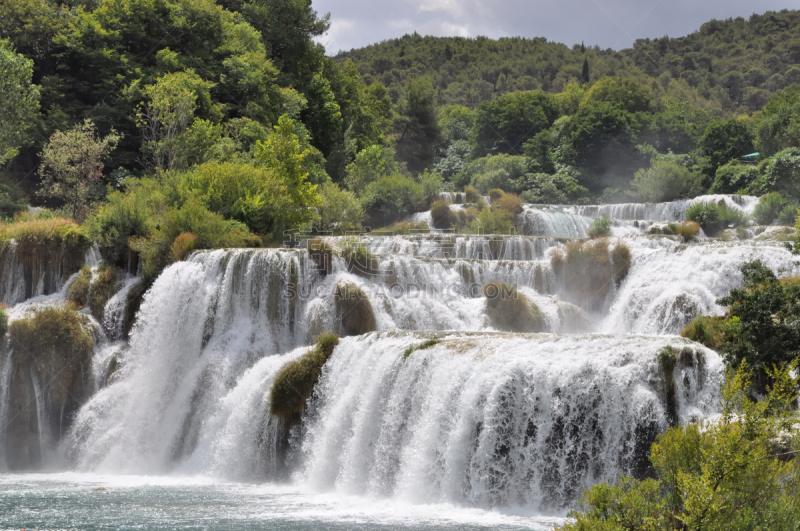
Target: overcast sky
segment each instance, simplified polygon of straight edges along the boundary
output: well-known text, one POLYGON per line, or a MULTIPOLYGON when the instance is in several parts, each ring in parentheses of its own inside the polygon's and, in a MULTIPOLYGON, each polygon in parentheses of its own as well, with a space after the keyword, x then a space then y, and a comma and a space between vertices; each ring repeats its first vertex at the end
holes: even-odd
POLYGON ((588 46, 596 44, 603 48, 620 49, 630 47, 636 38, 669 36, 674 37, 683 36, 698 29, 701 24, 713 18, 721 19, 739 16, 747 18, 754 12, 761 13, 769 10, 800 9, 800 0, 495 0, 491 1, 469 0, 313 0, 313 6, 321 14, 330 12, 332 24, 328 34, 320 39, 330 54, 398 37, 416 31, 423 35, 450 36, 488 36, 494 38, 506 36, 542 37, 571 46, 582 41, 588 46))

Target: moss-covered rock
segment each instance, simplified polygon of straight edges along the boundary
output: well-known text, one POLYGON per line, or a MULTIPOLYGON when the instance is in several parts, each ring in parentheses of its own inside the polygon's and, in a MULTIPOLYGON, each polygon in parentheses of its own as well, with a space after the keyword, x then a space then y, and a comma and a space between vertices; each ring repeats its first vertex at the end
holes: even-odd
POLYGON ((105 306, 110 298, 119 290, 120 286, 118 279, 118 272, 115 267, 102 264, 96 270, 89 292, 89 306, 92 313, 98 320, 102 322, 104 315, 105 306))
POLYGON ((370 301, 366 293, 354 283, 343 279, 337 284, 334 294, 336 313, 340 320, 344 335, 349 336, 360 335, 377 330, 375 315, 370 301))
POLYGON ((363 243, 354 240, 350 240, 345 242, 342 247, 341 254, 347 265, 348 272, 364 277, 370 277, 379 275, 379 262, 373 253, 371 253, 363 243))
POLYGON ((91 281, 92 273, 90 268, 88 265, 84 265, 79 273, 72 282, 68 291, 68 300, 78 308, 82 308, 86 306, 88 302, 91 281))
POLYGON ((404 360, 406 359, 414 352, 428 349, 438 344, 442 341, 437 338, 431 338, 418 345, 412 346, 405 350, 403 356, 404 360))
POLYGON ((311 395, 321 373, 323 366, 333 352, 339 341, 337 334, 325 333, 316 338, 316 344, 314 348, 299 358, 285 365, 276 376, 270 391, 270 414, 287 421, 302 413, 306 406, 306 402, 311 395))
POLYGON ((328 241, 322 238, 316 238, 308 242, 307 247, 309 258, 311 268, 317 270, 321 275, 326 276, 332 272, 333 262, 333 251, 332 247, 328 241))
POLYGON ((492 326, 498 330, 523 333, 535 333, 547 331, 547 323, 543 313, 537 305, 523 294, 517 291, 515 287, 501 282, 491 282, 483 286, 486 314, 492 326))

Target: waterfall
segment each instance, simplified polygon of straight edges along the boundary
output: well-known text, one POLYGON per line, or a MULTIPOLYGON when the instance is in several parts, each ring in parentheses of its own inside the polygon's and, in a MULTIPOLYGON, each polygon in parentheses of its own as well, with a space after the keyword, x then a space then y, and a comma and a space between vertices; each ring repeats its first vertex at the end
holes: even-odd
POLYGON ((296 478, 322 490, 335 489, 352 494, 382 494, 417 503, 453 503, 483 506, 524 506, 546 511, 564 508, 585 488, 647 467, 646 458, 652 438, 669 425, 658 353, 666 346, 685 351, 675 375, 678 421, 707 418, 715 413, 723 365, 717 353, 678 338, 595 336, 527 336, 472 334, 446 334, 438 345, 404 355, 407 348, 417 346, 432 335, 381 333, 343 340, 325 368, 302 446, 304 466, 296 478))
POLYGON ((48 426, 48 415, 45 407, 47 407, 43 390, 37 374, 34 365, 30 365, 30 376, 34 391, 37 421, 39 450, 39 454, 44 465, 47 462, 50 449, 51 434, 48 426))
POLYGON ((379 254, 399 254, 420 257, 487 260, 535 261, 547 259, 550 250, 563 244, 565 239, 549 237, 514 236, 500 235, 459 235, 443 233, 444 234, 419 235, 377 236, 363 239, 371 252, 379 254))
POLYGON ((4 347, 0 350, 5 352, 0 371, 0 472, 7 470, 8 468, 6 461, 6 432, 9 419, 10 391, 12 367, 12 352, 3 340, 4 347))
POLYGON ((125 320, 125 314, 127 307, 127 301, 130 290, 141 282, 140 277, 131 277, 126 279, 121 288, 109 299, 104 308, 103 317, 103 328, 112 340, 119 340, 124 336, 125 320))

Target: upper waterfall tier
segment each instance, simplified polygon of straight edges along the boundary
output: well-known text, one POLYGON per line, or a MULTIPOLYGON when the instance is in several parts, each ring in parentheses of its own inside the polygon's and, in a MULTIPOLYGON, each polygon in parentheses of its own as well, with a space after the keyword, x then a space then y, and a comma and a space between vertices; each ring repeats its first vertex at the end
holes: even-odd
POLYGON ((715 352, 679 338, 486 334, 445 334, 436 345, 413 351, 434 335, 411 333, 385 332, 343 340, 329 360, 318 385, 302 448, 303 468, 297 479, 319 489, 335 489, 352 494, 381 494, 419 503, 446 502, 482 506, 520 506, 549 511, 569 505, 584 489, 601 481, 614 481, 620 473, 646 474, 648 450, 654 437, 672 423, 708 418, 716 412, 723 363, 715 352), (673 355, 677 366, 668 376, 658 359, 673 355), (675 386, 676 403, 670 403, 665 390, 671 381, 675 386))

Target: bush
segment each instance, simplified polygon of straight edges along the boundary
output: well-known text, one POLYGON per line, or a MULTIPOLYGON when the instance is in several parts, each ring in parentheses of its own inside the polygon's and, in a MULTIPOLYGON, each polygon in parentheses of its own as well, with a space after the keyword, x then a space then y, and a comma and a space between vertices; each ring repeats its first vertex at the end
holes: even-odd
POLYGON ((789 201, 778 192, 770 192, 761 198, 755 208, 753 215, 754 219, 760 225, 770 225, 778 218, 785 207, 789 205, 789 201))
POLYGON ((676 230, 677 234, 683 238, 687 242, 692 240, 699 234, 700 230, 700 226, 695 222, 683 222, 678 224, 676 230))
POLYGON ((496 201, 502 197, 505 193, 504 191, 498 188, 493 188, 495 189, 488 190, 487 194, 491 202, 492 202, 496 201))
POLYGON ((374 234, 381 235, 384 233, 396 235, 405 235, 417 233, 430 233, 430 227, 426 222, 422 221, 420 222, 398 222, 390 226, 373 231, 374 234))
POLYGON ((492 202, 492 209, 500 209, 505 210, 514 215, 519 214, 523 212, 522 201, 516 194, 504 193, 497 199, 492 202))
POLYGON ((508 234, 513 233, 515 217, 511 212, 503 209, 497 209, 491 210, 485 207, 479 214, 477 218, 471 223, 472 232, 486 234, 508 234))
POLYGON ((473 222, 479 217, 480 213, 474 206, 469 206, 457 212, 457 230, 460 232, 468 231, 472 226, 473 222))
POLYGON ((451 210, 449 201, 443 200, 437 200, 431 206, 431 214, 433 226, 438 229, 450 229, 457 225, 458 221, 457 215, 451 210))
POLYGON ((340 317, 340 321, 344 334, 348 336, 360 335, 377 330, 374 313, 369 299, 365 292, 355 284, 346 280, 342 280, 337 284, 334 295, 335 310, 340 317))
POLYGON ((746 189, 758 178, 758 170, 756 166, 740 164, 738 161, 731 161, 716 170, 715 179, 709 191, 711 194, 733 194, 746 189))
POLYGON ((366 277, 378 275, 379 271, 379 263, 376 257, 362 244, 355 240, 347 240, 342 247, 342 256, 347 264, 348 272, 366 277))
POLYGON ((610 217, 603 215, 593 221, 587 232, 588 236, 591 238, 605 237, 611 235, 611 228, 612 222, 610 217))
POLYGON ((746 225, 749 219, 742 211, 734 208, 728 208, 709 202, 694 203, 686 210, 685 215, 686 220, 696 222, 708 235, 713 236, 724 228, 737 227, 746 225))
POLYGON ((28 200, 25 193, 16 181, 4 173, 0 173, 0 218, 12 218, 20 212, 24 212, 28 210, 28 200))
POLYGON ((491 282, 483 286, 483 294, 486 299, 485 304, 485 310, 491 324, 494 328, 504 331, 522 333, 537 333, 547 331, 547 324, 544 315, 536 304, 528 299, 524 294, 518 292, 515 287, 501 282, 491 282))
POLYGON ((764 168, 764 175, 767 188, 772 191, 779 191, 794 199, 800 199, 800 148, 788 148, 778 153, 768 161, 764 168))
POLYGON ((472 185, 467 185, 464 190, 465 198, 465 202, 468 203, 473 204, 477 203, 480 199, 480 191, 472 185))
POLYGON ((109 299, 117 292, 120 287, 117 274, 117 270, 112 266, 101 264, 98 267, 91 285, 89 297, 89 306, 92 313, 98 321, 102 322, 104 315, 104 309, 109 299))
POLYGON ((336 183, 326 183, 320 188, 321 208, 321 217, 318 225, 320 230, 340 234, 361 230, 364 217, 364 211, 355 194, 347 190, 341 190, 336 183))
POLYGON ((718 352, 722 352, 724 345, 724 317, 710 317, 702 316, 697 318, 686 326, 680 333, 681 336, 697 342, 718 352))
POLYGON ((103 256, 106 261, 125 267, 133 259, 134 252, 130 246, 131 240, 138 237, 146 237, 153 229, 153 221, 150 216, 153 205, 163 205, 164 199, 162 194, 153 189, 154 182, 147 182, 152 186, 142 186, 142 182, 137 182, 127 193, 116 191, 109 193, 106 198, 106 202, 97 207, 89 217, 87 223, 91 235, 97 242, 103 256))
POLYGON ((632 182, 633 191, 632 195, 639 200, 645 202, 665 202, 686 197, 691 197, 700 193, 702 186, 702 178, 700 174, 689 170, 683 166, 674 162, 656 159, 651 162, 651 168, 637 171, 632 182))
POLYGON ((618 285, 626 278, 630 269, 631 261, 631 253, 629 247, 619 241, 610 252, 613 277, 618 285))
POLYGON ((90 268, 88 265, 84 265, 70 286, 67 295, 68 300, 78 308, 82 308, 86 306, 88 302, 92 273, 90 268))
POLYGON ((285 365, 276 376, 270 391, 270 413, 286 421, 302 413, 305 408, 306 402, 311 395, 321 373, 322 368, 332 353, 339 341, 338 335, 326 332, 315 338, 316 344, 314 348, 300 358, 285 365))
MULTIPOLYGON (((6 241, 15 240, 17 244, 16 251, 18 258, 28 267, 36 271, 43 263, 49 263, 60 266, 61 273, 67 276, 79 271, 84 263, 84 257, 91 245, 91 240, 84 229, 72 221, 60 217, 46 218, 32 218, 24 216, 9 224, 0 224, 0 241, 6 241)), ((38 278, 38 274, 34 273, 34 278, 38 278)))
POLYGON ((191 233, 181 233, 175 238, 170 247, 170 258, 172 262, 176 262, 181 261, 195 249, 197 245, 198 237, 191 233))
POLYGON ((477 159, 468 163, 457 178, 464 182, 468 182, 482 193, 486 193, 491 189, 496 188, 511 192, 517 192, 517 181, 528 172, 528 159, 523 156, 516 156, 505 154, 498 154, 477 159))
POLYGON ((564 288, 566 298, 588 310, 600 310, 613 285, 619 285, 627 275, 631 259, 630 251, 624 243, 618 241, 612 250, 608 239, 598 239, 585 242, 570 243, 555 250, 551 256, 551 267, 564 288))
POLYGON ((399 175, 393 175, 380 178, 368 185, 361 194, 362 205, 367 214, 367 218, 370 226, 380 227, 393 223, 412 213, 426 210, 430 203, 426 203, 426 195, 423 186, 411 177, 399 175))
POLYGON ((71 395, 82 396, 84 390, 82 385, 85 374, 90 366, 94 342, 90 333, 85 329, 82 318, 77 311, 67 308, 46 308, 35 312, 31 317, 14 321, 9 327, 9 336, 14 358, 14 366, 21 368, 32 362, 42 382, 48 387, 49 395, 55 404, 62 406, 68 403, 71 395))
POLYGON ((789 204, 782 209, 776 220, 778 225, 789 226, 793 226, 796 224, 798 217, 798 210, 800 207, 796 204, 789 204))
POLYGON ((8 330, 8 317, 5 305, 0 305, 0 338, 3 338, 8 330))

